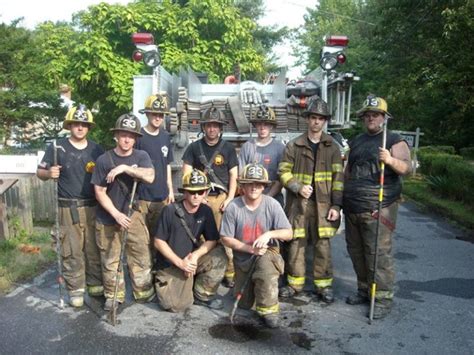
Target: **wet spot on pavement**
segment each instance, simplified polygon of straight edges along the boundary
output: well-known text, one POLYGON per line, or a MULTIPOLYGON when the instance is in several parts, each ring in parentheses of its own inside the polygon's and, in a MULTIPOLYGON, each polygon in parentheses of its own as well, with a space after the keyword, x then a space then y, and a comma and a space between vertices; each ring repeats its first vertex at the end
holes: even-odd
POLYGON ((266 340, 271 338, 271 333, 267 330, 265 330, 254 325, 246 323, 248 324, 218 324, 213 326, 209 328, 209 334, 214 338, 227 340, 232 342, 239 343, 245 342, 253 340, 266 340))
POLYGON ((401 298, 412 300, 419 302, 424 302, 423 298, 415 292, 427 292, 465 299, 470 299, 474 298, 474 279, 454 278, 444 278, 440 279, 421 282, 421 281, 401 280, 397 283, 399 290, 396 295, 401 298))
POLYGON ((292 321, 289 325, 290 328, 301 328, 302 326, 302 320, 294 320, 296 321, 292 321))
POLYGON ((402 260, 412 260, 417 258, 417 256, 413 254, 410 253, 398 252, 394 255, 395 259, 402 260))
POLYGON ((421 334, 420 336, 420 340, 421 339, 424 341, 428 340, 429 338, 430 340, 430 337, 423 334, 421 334))
POLYGON ((313 347, 312 343, 314 340, 313 338, 309 338, 306 333, 291 333, 290 336, 293 343, 299 347, 303 348, 307 350, 311 350, 313 347))

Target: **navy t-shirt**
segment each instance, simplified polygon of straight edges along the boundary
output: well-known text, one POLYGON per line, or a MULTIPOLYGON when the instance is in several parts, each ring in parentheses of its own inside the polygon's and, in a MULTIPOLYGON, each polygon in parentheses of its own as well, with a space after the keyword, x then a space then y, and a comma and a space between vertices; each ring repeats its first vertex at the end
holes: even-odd
MULTIPOLYGON (((131 166, 135 165, 141 168, 152 168, 152 162, 147 152, 135 149, 130 156, 123 157, 116 154, 113 149, 108 151, 99 157, 91 180, 92 184, 104 187, 107 187, 107 194, 117 209, 123 213, 127 214, 133 185, 133 178, 127 174, 123 173, 117 176, 112 184, 107 184, 106 179, 107 174, 115 167, 123 164, 131 166)), ((99 204, 96 215, 97 221, 105 225, 111 225, 116 224, 115 219, 99 204)), ((139 200, 136 194, 134 200, 139 200)))
MULTIPOLYGON (((64 150, 57 148, 57 159, 58 165, 62 166, 60 172, 60 176, 58 180, 58 194, 60 198, 77 199, 94 199, 95 197, 93 186, 91 183, 92 171, 94 168, 94 164, 98 157, 104 153, 103 148, 91 140, 87 140, 87 147, 83 149, 77 149, 71 144, 68 138, 64 138, 57 141, 57 145, 61 146, 64 150)), ((53 144, 49 145, 41 162, 37 168, 48 169, 54 165, 54 149, 53 144)))
MULTIPOLYGON (((238 161, 235 149, 234 149, 233 145, 226 141, 225 140, 221 146, 220 141, 216 145, 210 146, 205 142, 204 138, 194 142, 190 145, 188 147, 183 155, 183 162, 197 169, 204 171, 204 167, 199 158, 201 154, 200 144, 208 162, 211 163, 210 160, 218 146, 220 145, 219 152, 215 157, 211 165, 217 177, 224 183, 224 187, 229 188, 229 171, 238 165, 238 161)), ((208 178, 212 181, 210 174, 208 178)))
MULTIPOLYGON (((177 215, 174 204, 165 206, 154 230, 154 238, 166 241, 175 254, 181 258, 185 258, 190 253, 196 249, 196 247, 187 234, 180 219, 177 215)), ((188 213, 184 207, 183 202, 179 202, 178 205, 183 209, 184 213, 185 219, 194 237, 198 240, 201 235, 207 240, 219 240, 219 234, 211 208, 209 206, 201 204, 196 212, 193 214, 188 213)), ((172 265, 167 259, 158 252, 157 255, 157 263, 154 269, 163 269, 172 265)))
POLYGON ((142 200, 157 202, 165 200, 169 196, 169 191, 167 183, 167 165, 173 162, 173 152, 169 134, 164 129, 160 129, 158 135, 152 135, 143 128, 142 127, 141 132, 143 136, 138 138, 136 145, 137 149, 146 151, 150 157, 155 170, 155 181, 151 184, 141 184, 139 187, 139 198, 142 200))

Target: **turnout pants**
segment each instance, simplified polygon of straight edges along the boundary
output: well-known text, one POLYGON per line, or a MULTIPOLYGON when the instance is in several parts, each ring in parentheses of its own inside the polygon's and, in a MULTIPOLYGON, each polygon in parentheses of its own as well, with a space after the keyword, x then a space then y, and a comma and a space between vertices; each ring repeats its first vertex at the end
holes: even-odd
POLYGON ((222 245, 217 245, 214 249, 199 259, 197 271, 194 277, 186 277, 183 271, 174 265, 164 269, 158 270, 155 275, 155 286, 156 292, 160 306, 165 310, 173 312, 182 312, 193 304, 195 296, 198 300, 207 301, 214 297, 221 281, 223 277, 227 259, 222 245))
MULTIPOLYGON (((278 290, 278 282, 279 276, 283 274, 284 268, 284 264, 283 259, 277 250, 273 249, 269 249, 264 255, 258 257, 254 271, 239 303, 239 307, 246 309, 251 309, 255 303, 257 313, 261 316, 263 316, 275 313, 279 313, 278 290)), ((249 275, 250 260, 243 265, 236 264, 235 272, 235 278, 234 297, 237 295, 249 275)))
MULTIPOLYGON (((128 235, 125 247, 125 254, 132 283, 134 298, 139 301, 144 301, 150 298, 154 293, 151 276, 150 238, 142 214, 136 211, 134 211, 131 217, 132 222, 128 231, 128 235)), ((104 225, 97 222, 96 231, 97 244, 100 250, 102 262, 102 269, 104 284, 104 294, 106 298, 113 298, 115 289, 116 275, 120 256, 122 239, 124 235, 119 225, 104 225)), ((119 273, 119 282, 117 298, 119 302, 123 302, 125 298, 125 287, 123 269, 119 273)))
MULTIPOLYGON (((144 220, 152 241, 154 236, 155 229, 160 215, 163 209, 167 205, 166 201, 152 202, 151 201, 139 200, 140 211, 143 215, 144 220)), ((152 258, 154 264, 156 260, 157 251, 152 242, 150 244, 150 251, 152 258)))
POLYGON ((316 205, 314 201, 308 199, 304 217, 305 225, 305 235, 300 238, 296 238, 287 243, 287 277, 288 285, 298 292, 302 291, 304 287, 306 270, 305 253, 308 243, 311 243, 313 254, 313 282, 316 290, 332 286, 333 278, 333 273, 331 247, 330 238, 320 238, 318 234, 317 216, 316 205))
MULTIPOLYGON (((347 250, 351 258, 355 272, 357 276, 357 285, 359 292, 369 294, 370 285, 373 283, 374 269, 375 243, 377 228, 377 218, 373 217, 371 212, 352 214, 348 212, 345 216, 347 250)), ((394 277, 395 273, 392 252, 392 229, 395 228, 398 208, 398 203, 396 202, 387 207, 382 209, 382 220, 380 224, 380 231, 378 241, 377 254, 377 264, 375 276, 375 280, 377 285, 376 299, 392 299, 393 295, 394 277)))
POLYGON ((82 296, 87 286, 88 293, 92 296, 98 296, 103 294, 102 277, 100 255, 95 238, 95 206, 84 206, 82 207, 59 207, 60 233, 61 252, 63 273, 67 289, 70 296, 82 296))
MULTIPOLYGON (((222 217, 222 213, 220 210, 220 206, 228 196, 227 193, 221 193, 217 195, 209 195, 207 198, 208 202, 208 206, 212 209, 218 230, 220 230, 220 228, 222 217)), ((234 271, 233 257, 232 248, 224 247, 227 258, 228 259, 224 277, 227 279, 231 280, 234 278, 235 270, 234 271)))

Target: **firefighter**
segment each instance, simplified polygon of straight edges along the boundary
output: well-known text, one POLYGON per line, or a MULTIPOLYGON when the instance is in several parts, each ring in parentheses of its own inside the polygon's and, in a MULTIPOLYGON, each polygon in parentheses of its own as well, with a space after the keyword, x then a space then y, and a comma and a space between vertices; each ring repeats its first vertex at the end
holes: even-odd
MULTIPOLYGON (((134 298, 139 302, 147 302, 153 298, 154 292, 151 277, 150 237, 143 216, 139 211, 137 199, 133 201, 133 210, 128 218, 128 207, 131 197, 132 187, 135 179, 142 183, 151 184, 154 179, 154 170, 150 157, 146 152, 133 148, 137 138, 141 136, 140 129, 140 122, 137 117, 132 114, 124 114, 118 118, 113 129, 116 146, 99 157, 92 178, 92 182, 95 186, 95 193, 100 205, 97 210, 96 240, 101 254, 104 285, 104 294, 106 298, 104 309, 109 311, 113 306, 116 275, 121 251, 121 229, 128 229, 128 235, 125 253, 132 282, 134 298)), ((118 303, 123 303, 125 298, 125 285, 123 275, 121 271, 117 297, 118 303)))
POLYGON ((272 184, 266 187, 263 193, 275 198, 283 207, 283 194, 281 193, 282 187, 278 177, 278 165, 282 158, 285 147, 281 141, 272 138, 272 133, 273 129, 277 124, 274 111, 265 105, 261 105, 255 112, 252 119, 250 121, 256 129, 257 135, 256 139, 252 139, 243 144, 239 153, 239 167, 241 171, 245 165, 252 163, 258 163, 264 166, 268 172, 272 184))
POLYGON ((227 259, 223 247, 217 244, 219 234, 211 208, 202 203, 210 187, 207 177, 203 172, 194 169, 190 172, 185 174, 182 179, 182 187, 178 190, 184 194, 184 200, 165 206, 154 231, 154 245, 158 251, 155 279, 155 287, 158 301, 163 309, 174 312, 181 312, 194 303, 214 309, 223 309, 222 301, 214 297, 224 275, 227 259))
MULTIPOLYGON (((138 189, 140 209, 144 216, 149 233, 154 230, 159 216, 164 206, 174 202, 174 197, 172 181, 171 164, 173 161, 173 151, 169 134, 164 127, 163 122, 165 114, 169 114, 169 104, 168 95, 159 93, 148 97, 145 102, 145 108, 138 112, 145 113, 149 123, 141 129, 142 136, 138 137, 135 148, 146 151, 151 157, 155 171, 155 179, 152 184, 140 184, 138 189)), ((152 256, 154 253, 154 248, 152 245, 152 256)))
POLYGON ((244 284, 246 279, 250 277, 250 281, 247 286, 240 301, 240 307, 250 309, 255 304, 258 315, 262 317, 265 324, 270 328, 276 328, 279 324, 278 281, 284 270, 284 262, 280 254, 278 241, 286 241, 291 240, 292 236, 291 226, 281 206, 275 199, 263 194, 264 189, 272 183, 268 178, 268 173, 262 165, 253 163, 245 166, 238 181, 244 195, 231 202, 224 213, 220 234, 223 244, 233 249, 236 275, 234 292, 235 296, 244 284), (251 274, 252 262, 256 263, 251 274))
POLYGON ((410 151, 407 143, 400 135, 387 131, 386 149, 382 149, 384 116, 388 114, 386 101, 381 97, 369 96, 365 102, 363 108, 356 113, 362 120, 367 132, 356 136, 349 144, 350 150, 345 175, 344 206, 347 249, 352 261, 357 278, 357 292, 346 299, 347 303, 353 305, 368 303, 369 285, 373 283, 374 271, 375 240, 377 235, 377 214, 379 198, 380 162, 385 162, 385 167, 381 221, 378 237, 377 260, 375 275, 377 286, 373 318, 377 319, 385 317, 391 310, 393 301, 394 269, 394 262, 392 254, 392 233, 395 227, 399 201, 402 187, 401 176, 408 174, 411 170, 410 151))
POLYGON ((70 137, 58 140, 56 149, 53 145, 48 146, 45 154, 37 170, 37 175, 41 180, 58 179, 58 207, 60 226, 60 236, 54 236, 60 238, 63 274, 69 295, 70 305, 74 307, 81 307, 84 302, 85 288, 90 296, 99 296, 103 295, 102 277, 99 251, 95 241, 95 223, 97 202, 95 198, 93 187, 90 183, 96 160, 104 151, 99 145, 87 138, 88 132, 94 125, 92 113, 83 105, 77 105, 68 111, 62 127, 70 131, 70 137), (57 162, 54 161, 55 149, 57 150, 57 162))
MULTIPOLYGON (((201 128, 204 133, 204 137, 188 146, 183 156, 183 175, 190 172, 194 168, 205 172, 209 179, 211 184, 211 189, 207 197, 203 202, 208 204, 213 211, 217 226, 219 229, 221 224, 222 214, 230 202, 234 199, 237 189, 238 161, 235 149, 232 145, 221 138, 223 127, 226 123, 224 119, 224 112, 214 107, 212 107, 204 112, 201 122, 201 128)), ((232 251, 226 247, 226 252, 228 259, 227 266, 223 283, 225 287, 233 287, 234 283, 234 271, 232 259, 232 251)))
POLYGON ((343 169, 340 150, 334 140, 327 134, 323 132, 324 126, 329 119, 330 115, 327 105, 321 98, 317 97, 310 102, 307 108, 303 113, 307 120, 308 128, 307 132, 288 143, 279 167, 280 179, 287 192, 286 212, 293 229, 293 240, 287 245, 287 279, 288 285, 280 289, 280 296, 289 298, 302 291, 305 283, 305 250, 311 240, 313 252, 313 281, 316 295, 324 302, 329 304, 334 301, 332 285, 333 275, 330 240, 335 235, 340 224, 340 211, 342 204, 343 176, 343 169))

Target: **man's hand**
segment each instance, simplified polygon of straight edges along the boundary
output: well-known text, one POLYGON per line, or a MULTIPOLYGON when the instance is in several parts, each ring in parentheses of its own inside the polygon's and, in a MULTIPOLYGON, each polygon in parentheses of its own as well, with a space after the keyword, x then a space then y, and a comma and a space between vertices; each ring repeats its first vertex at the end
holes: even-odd
POLYGON ((311 196, 313 191, 313 187, 310 185, 305 185, 300 189, 299 193, 301 196, 307 199, 311 196))
POLYGON ((265 232, 257 238, 254 242, 252 246, 255 248, 267 248, 270 240, 271 239, 268 233, 266 232, 265 232))
POLYGON ((336 221, 338 220, 340 216, 340 212, 334 209, 330 209, 328 213, 327 220, 330 221, 336 221))
POLYGON ((197 261, 195 261, 191 253, 190 253, 183 259, 182 259, 180 267, 183 270, 186 277, 190 277, 194 275, 197 269, 197 261))
POLYGON ((123 173, 124 173, 128 166, 124 164, 122 164, 118 166, 109 171, 109 172, 106 177, 106 180, 108 184, 112 183, 115 179, 115 177, 123 173))
POLYGON ((175 202, 174 192, 171 189, 167 198, 167 203, 170 204, 175 202))
POLYGON ((118 224, 123 228, 127 230, 130 227, 131 223, 131 218, 127 217, 128 216, 123 213, 119 212, 117 212, 117 214, 113 216, 117 223, 118 224))
POLYGON ((263 255, 267 252, 268 248, 266 245, 265 247, 257 248, 259 247, 255 247, 251 248, 253 249, 253 254, 256 255, 260 256, 263 255))
POLYGON ((60 175, 60 169, 63 167, 59 165, 54 165, 56 166, 51 166, 49 170, 50 178, 53 179, 58 179, 60 175))
POLYGON ((393 159, 389 150, 379 147, 379 160, 383 162, 387 165, 391 165, 393 159))
POLYGON ((226 198, 228 199, 224 200, 220 206, 219 210, 223 213, 228 205, 232 200, 233 199, 226 198))

